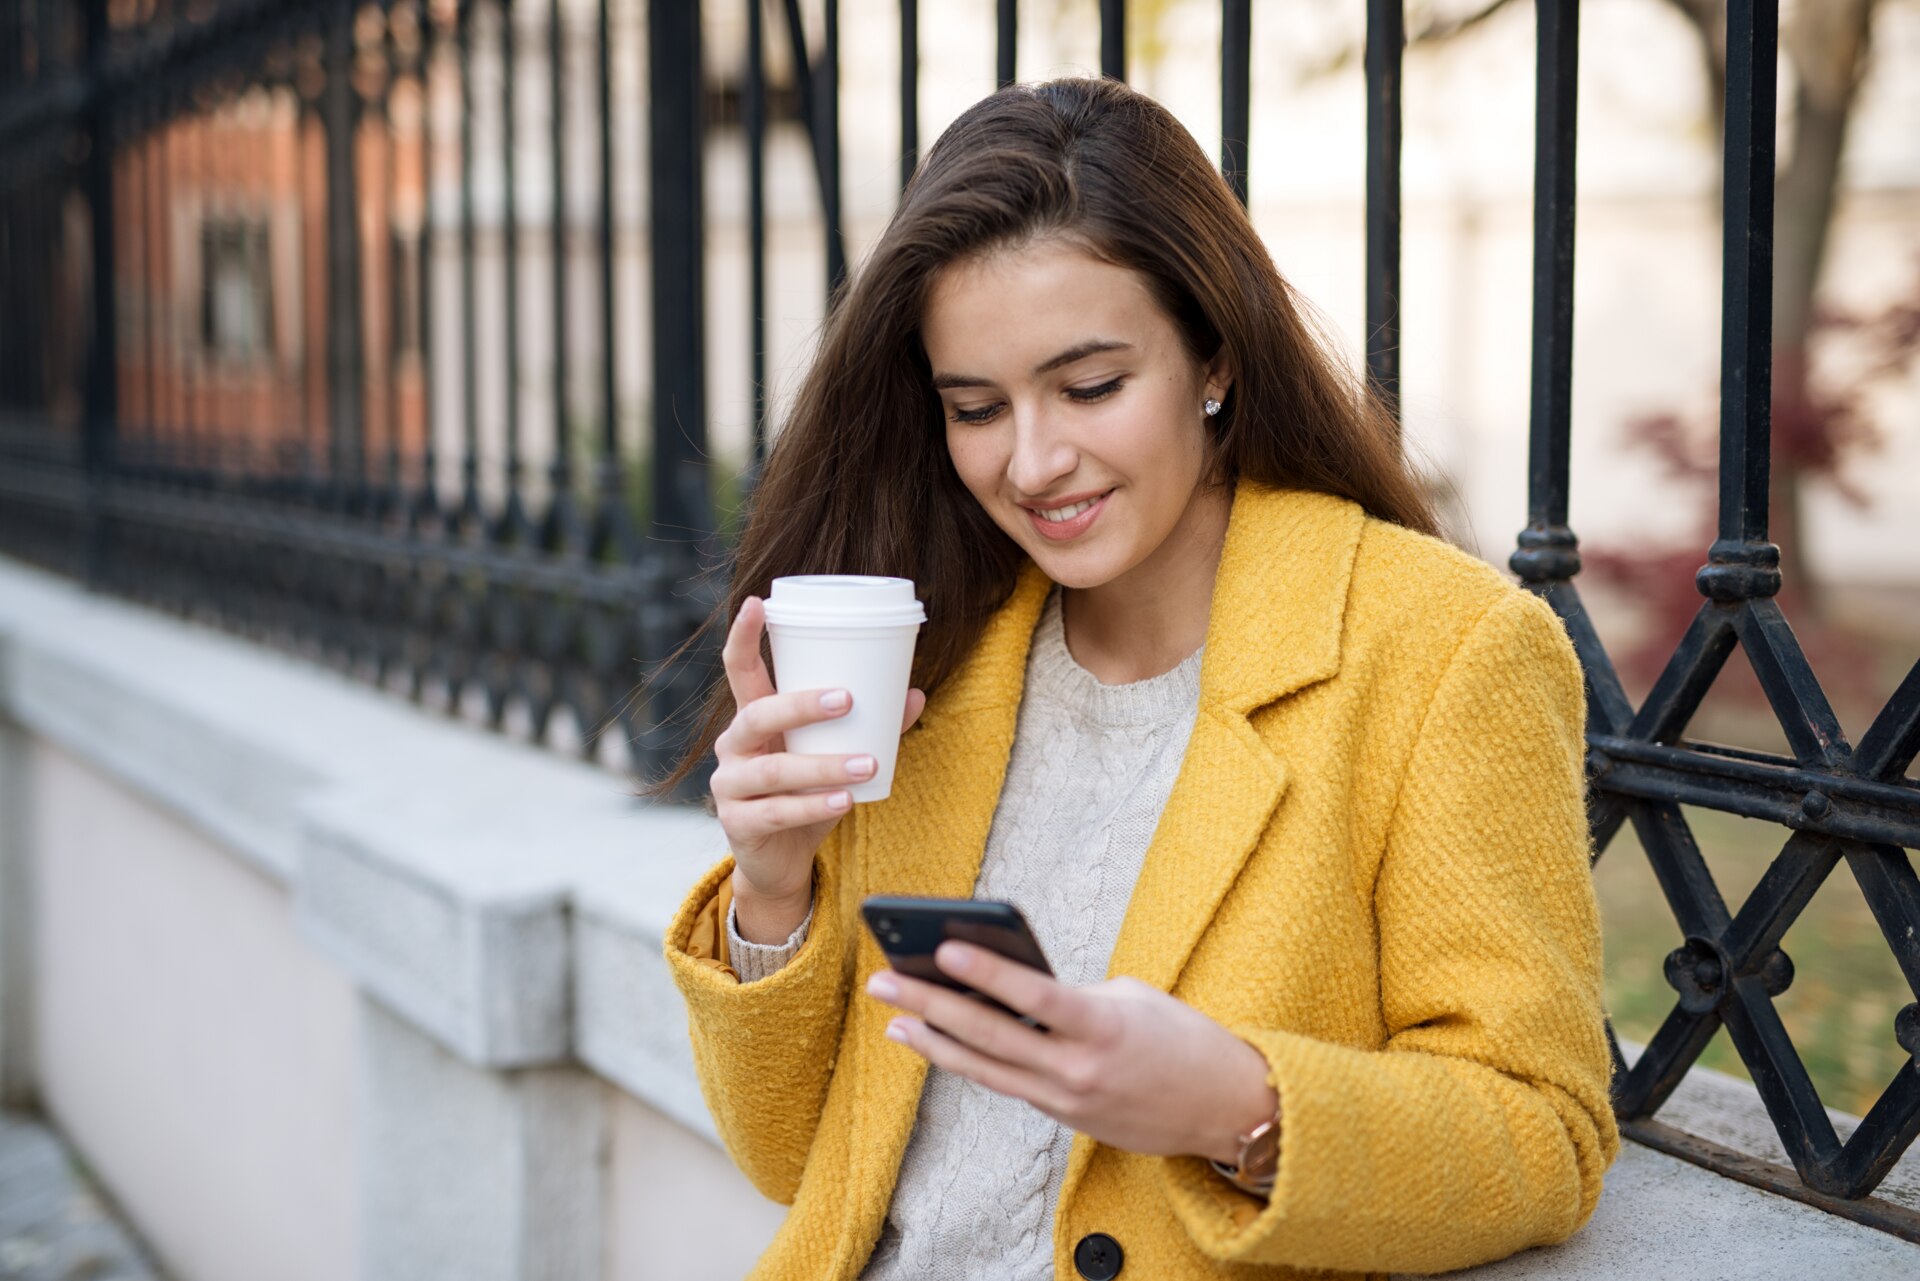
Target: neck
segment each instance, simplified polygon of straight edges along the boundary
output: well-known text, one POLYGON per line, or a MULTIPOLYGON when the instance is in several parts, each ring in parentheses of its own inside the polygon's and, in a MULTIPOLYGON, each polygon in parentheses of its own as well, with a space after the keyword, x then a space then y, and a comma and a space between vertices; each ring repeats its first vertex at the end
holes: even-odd
POLYGON ((1176 526, 1148 558, 1113 580, 1091 588, 1063 590, 1062 609, 1068 647, 1076 662, 1106 684, 1119 684, 1145 679, 1171 670, 1204 644, 1216 574, 1224 543, 1232 499, 1231 486, 1198 490, 1176 526))

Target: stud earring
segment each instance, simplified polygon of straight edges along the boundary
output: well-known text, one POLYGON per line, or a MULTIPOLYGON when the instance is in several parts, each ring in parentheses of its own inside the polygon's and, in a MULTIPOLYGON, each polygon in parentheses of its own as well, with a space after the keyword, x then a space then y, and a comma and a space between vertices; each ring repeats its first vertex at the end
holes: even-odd
POLYGON ((1209 416, 1216 416, 1222 407, 1221 401, 1209 399, 1204 402, 1204 412, 1209 416))

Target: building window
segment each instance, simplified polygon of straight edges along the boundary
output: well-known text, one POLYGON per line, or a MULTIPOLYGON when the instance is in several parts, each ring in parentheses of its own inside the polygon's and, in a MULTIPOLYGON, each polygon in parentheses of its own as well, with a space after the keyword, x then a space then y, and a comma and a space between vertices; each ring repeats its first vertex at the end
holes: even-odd
POLYGON ((247 218, 217 218, 203 222, 201 240, 202 278, 201 338, 204 350, 214 359, 224 363, 251 364, 267 361, 273 348, 273 317, 267 223, 263 220, 247 218))

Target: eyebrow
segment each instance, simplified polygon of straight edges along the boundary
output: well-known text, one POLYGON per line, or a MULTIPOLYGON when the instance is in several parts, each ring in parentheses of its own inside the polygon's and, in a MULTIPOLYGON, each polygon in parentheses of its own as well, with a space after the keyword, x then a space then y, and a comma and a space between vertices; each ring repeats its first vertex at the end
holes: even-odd
MULTIPOLYGON (((1065 350, 1037 366, 1032 371, 1035 376, 1042 375, 1092 355, 1110 351, 1132 350, 1132 344, 1118 340, 1102 339, 1090 339, 1065 350)), ((934 390, 988 386, 992 385, 991 380, 963 374, 936 374, 931 382, 934 390)))

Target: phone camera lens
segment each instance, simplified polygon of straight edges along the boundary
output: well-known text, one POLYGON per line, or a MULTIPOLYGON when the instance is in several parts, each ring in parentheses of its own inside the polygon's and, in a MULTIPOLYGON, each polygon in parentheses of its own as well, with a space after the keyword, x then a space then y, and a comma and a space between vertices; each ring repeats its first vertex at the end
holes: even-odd
POLYGON ((897 932, 889 932, 887 935, 888 942, 897 945, 902 942, 902 936, 897 932))
POLYGON ((876 923, 878 927, 882 932, 891 934, 894 929, 894 922, 889 918, 882 917, 878 919, 876 923))

